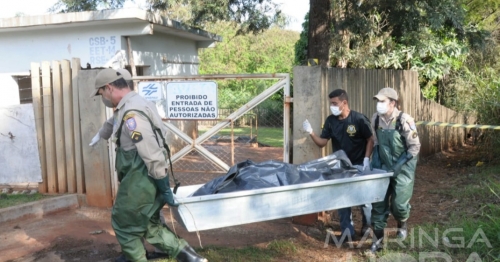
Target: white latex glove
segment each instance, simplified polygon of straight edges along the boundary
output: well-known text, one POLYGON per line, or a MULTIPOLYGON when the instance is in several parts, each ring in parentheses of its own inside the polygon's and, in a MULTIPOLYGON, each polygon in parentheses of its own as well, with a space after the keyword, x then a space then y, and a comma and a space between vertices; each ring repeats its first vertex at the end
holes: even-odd
POLYGON ((370 168, 370 159, 367 157, 365 157, 363 161, 363 170, 371 169, 370 168))
POLYGON ((303 123, 303 131, 309 134, 311 134, 313 131, 312 127, 308 120, 306 119, 303 123))
POLYGON ((98 143, 101 138, 98 132, 92 139, 90 144, 89 145, 89 146, 93 146, 98 143))

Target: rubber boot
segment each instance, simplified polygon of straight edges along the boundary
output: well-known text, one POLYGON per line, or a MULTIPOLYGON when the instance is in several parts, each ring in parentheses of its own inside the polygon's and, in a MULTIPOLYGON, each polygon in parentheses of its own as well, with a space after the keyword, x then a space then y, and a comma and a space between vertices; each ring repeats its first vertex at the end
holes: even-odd
POLYGON ((147 252, 146 254, 146 258, 149 260, 153 260, 162 258, 166 259, 170 257, 169 256, 168 254, 154 251, 152 252, 147 252))
POLYGON ((397 238, 400 238, 403 242, 406 238, 408 233, 407 228, 407 222, 402 222, 398 221, 397 224, 398 228, 397 233, 397 238))
POLYGON ((363 226, 361 230, 361 235, 362 237, 368 234, 366 233, 369 232, 371 229, 369 225, 363 225, 363 226))
POLYGON ((115 262, 130 262, 132 261, 128 260, 123 254, 121 255, 115 259, 115 262))
POLYGON ((370 251, 373 253, 375 253, 381 249, 383 248, 383 242, 384 234, 384 230, 373 230, 374 235, 373 238, 373 243, 372 243, 370 251))
POLYGON ((193 248, 188 245, 186 245, 180 252, 177 256, 176 259, 177 261, 182 262, 208 262, 208 260, 204 258, 197 254, 193 248))

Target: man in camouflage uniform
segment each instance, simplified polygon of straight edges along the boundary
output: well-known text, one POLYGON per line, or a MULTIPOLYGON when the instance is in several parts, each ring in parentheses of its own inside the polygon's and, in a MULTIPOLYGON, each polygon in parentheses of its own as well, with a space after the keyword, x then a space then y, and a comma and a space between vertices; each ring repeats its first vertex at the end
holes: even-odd
POLYGON ((115 165, 120 184, 112 212, 112 226, 118 241, 121 246, 124 257, 120 257, 117 261, 147 261, 145 249, 142 244, 141 237, 147 240, 152 245, 180 261, 193 262, 208 261, 196 253, 183 239, 179 238, 160 222, 160 210, 166 203, 172 206, 176 206, 169 183, 169 177, 165 171, 167 167, 166 152, 164 138, 166 130, 156 109, 146 100, 135 92, 131 91, 121 74, 112 69, 104 69, 96 77, 95 88, 90 96, 102 95, 105 99, 109 100, 116 109, 114 113, 113 130, 113 139, 116 143, 116 158, 115 165))
POLYGON ((398 225, 397 237, 403 240, 407 237, 407 221, 410 215, 410 210, 411 206, 409 202, 412 196, 413 192, 415 173, 418 155, 420 148, 420 143, 415 123, 413 118, 407 114, 402 112, 397 108, 398 96, 397 92, 391 88, 384 88, 373 98, 377 100, 377 112, 372 116, 371 123, 373 129, 375 133, 375 144, 372 159, 372 168, 380 168, 393 173, 384 201, 372 204, 372 224, 375 238, 371 248, 372 253, 382 248, 384 233, 390 211, 396 220, 398 225))

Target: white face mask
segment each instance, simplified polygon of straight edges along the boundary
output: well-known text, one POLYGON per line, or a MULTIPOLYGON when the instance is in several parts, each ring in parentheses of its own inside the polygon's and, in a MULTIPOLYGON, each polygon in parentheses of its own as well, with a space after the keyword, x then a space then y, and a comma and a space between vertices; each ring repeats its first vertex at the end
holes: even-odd
POLYGON ((388 105, 388 101, 386 102, 378 102, 377 105, 377 112, 380 114, 385 114, 387 113, 389 109, 388 105))
POLYGON ((337 106, 330 106, 330 109, 333 115, 338 116, 343 112, 339 109, 339 107, 337 106))

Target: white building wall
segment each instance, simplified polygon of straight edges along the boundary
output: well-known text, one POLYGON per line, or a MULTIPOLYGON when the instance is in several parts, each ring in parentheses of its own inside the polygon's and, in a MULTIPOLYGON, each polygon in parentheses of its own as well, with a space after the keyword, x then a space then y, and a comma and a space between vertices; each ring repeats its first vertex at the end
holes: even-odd
MULTIPOLYGON (((195 41, 181 38, 174 36, 155 32, 154 35, 131 36, 131 44, 134 51, 134 61, 135 65, 149 65, 150 67, 145 68, 145 75, 150 75, 154 76, 163 75, 194 75, 198 74, 198 68, 199 61, 197 45, 195 41)), ((127 50, 126 41, 122 40, 122 49, 127 50)))
MULTIPOLYGON (((9 154, 0 154, 0 166, 10 163, 17 163, 15 159, 22 159, 21 155, 29 155, 30 159, 25 159, 18 163, 32 163, 28 165, 10 165, 4 172, 0 172, 0 183, 14 183, 39 182, 41 178, 40 164, 38 155, 36 138, 34 130, 34 122, 32 105, 19 105, 20 98, 18 84, 12 75, 24 75, 30 72, 31 62, 54 61, 77 57, 81 59, 81 67, 85 68, 88 62, 92 68, 99 67, 124 68, 128 63, 127 41, 124 36, 130 36, 134 55, 135 65, 146 66, 144 71, 145 75, 189 75, 198 74, 198 46, 196 41, 187 39, 177 36, 157 32, 152 33, 150 22, 112 23, 95 25, 69 24, 61 26, 35 27, 18 31, 0 32, 0 79, 2 96, 0 96, 0 111, 10 112, 23 117, 22 121, 14 121, 12 125, 5 121, 0 126, 2 133, 12 133, 12 137, 1 136, 0 142, 9 154), (15 145, 23 141, 28 142, 28 146, 16 147, 20 152, 4 147, 15 145), (22 110, 23 115, 18 112, 14 110, 22 110), (20 122, 24 125, 13 125, 20 122), (26 131, 30 136, 25 136, 26 131)), ((161 113, 164 106, 164 96, 161 101, 157 101, 157 105, 161 113)))
POLYGON ((48 29, 37 28, 34 30, 26 30, 11 32, 2 32, 0 44, 0 57, 2 57, 0 64, 0 73, 27 72, 30 70, 30 63, 35 62, 59 60, 66 59, 70 60, 74 57, 79 57, 84 68, 88 62, 92 68, 97 67, 122 67, 126 64, 125 49, 121 51, 122 43, 122 35, 135 34, 142 34, 150 31, 150 26, 148 22, 142 23, 116 24, 93 26, 73 26, 65 27, 61 26, 48 29))
POLYGON ((196 41, 156 32, 152 34, 138 35, 150 31, 149 23, 134 23, 132 24, 116 24, 97 26, 55 28, 49 29, 29 30, 1 33, 0 54, 3 58, 0 64, 0 73, 8 73, 29 72, 31 62, 52 61, 66 59, 70 60, 74 57, 80 57, 83 69, 89 62, 92 68, 99 67, 123 67, 128 64, 127 43, 124 36, 131 35, 131 42, 136 65, 145 65, 150 66, 145 69, 145 75, 189 75, 198 73, 198 49, 196 41))

